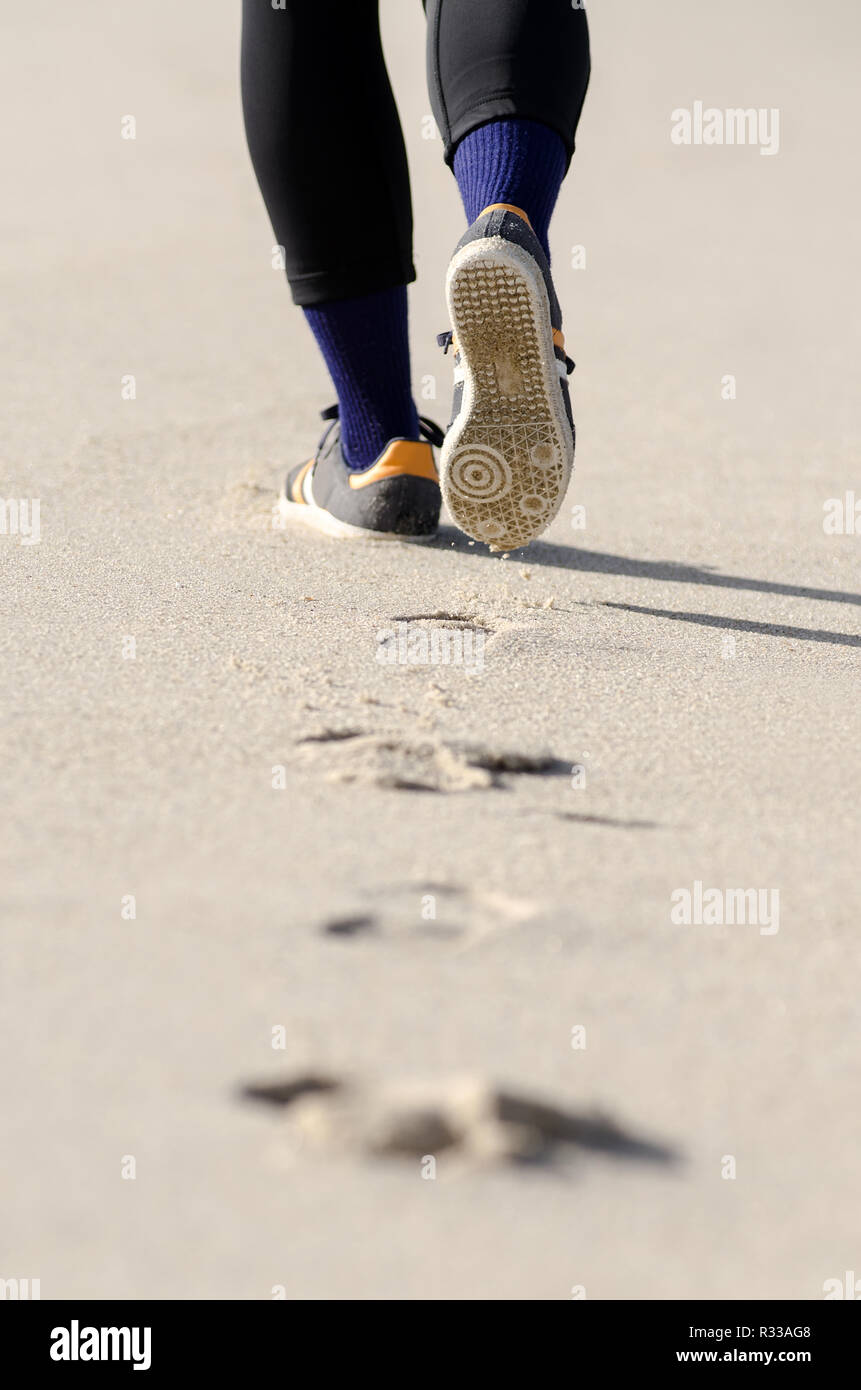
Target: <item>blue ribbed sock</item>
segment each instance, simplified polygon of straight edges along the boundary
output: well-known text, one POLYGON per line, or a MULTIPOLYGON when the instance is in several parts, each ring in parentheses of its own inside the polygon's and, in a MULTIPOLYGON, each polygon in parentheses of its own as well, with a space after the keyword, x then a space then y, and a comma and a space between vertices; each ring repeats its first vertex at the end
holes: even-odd
POLYGON ((418 438, 418 418, 411 391, 406 286, 401 286, 355 298, 306 307, 304 312, 331 375, 338 398, 344 459, 353 470, 369 467, 392 438, 418 438))
POLYGON ((549 258, 548 233, 550 221, 567 168, 567 150, 561 137, 549 127, 535 121, 512 118, 489 122, 468 133, 456 147, 453 166, 468 220, 471 224, 484 208, 494 203, 509 203, 524 210, 528 215, 536 235, 549 258))

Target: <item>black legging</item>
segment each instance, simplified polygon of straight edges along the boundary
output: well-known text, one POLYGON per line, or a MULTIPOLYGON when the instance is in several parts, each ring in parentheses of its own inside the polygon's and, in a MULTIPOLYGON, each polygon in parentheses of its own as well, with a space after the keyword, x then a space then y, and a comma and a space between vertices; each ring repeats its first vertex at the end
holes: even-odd
MULTIPOLYGON (((273 8, 272 0, 243 0, 241 72, 244 118, 251 157, 278 243, 284 247, 287 275, 296 304, 311 305, 388 288, 413 281, 411 195, 403 137, 381 47, 377 0, 284 0, 284 8, 273 8)), ((570 155, 589 77, 589 42, 585 12, 567 0, 424 0, 428 16, 427 66, 431 102, 449 164, 459 139, 488 120, 512 115, 537 120, 558 131, 570 155)))

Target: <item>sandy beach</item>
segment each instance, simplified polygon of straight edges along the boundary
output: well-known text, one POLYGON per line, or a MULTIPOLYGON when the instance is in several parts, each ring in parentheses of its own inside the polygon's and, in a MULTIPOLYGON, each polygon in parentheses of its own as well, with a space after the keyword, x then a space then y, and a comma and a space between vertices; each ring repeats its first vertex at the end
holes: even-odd
MULTIPOLYGON (((596 4, 590 12, 594 75, 550 241, 571 356, 578 439, 574 484, 551 531, 525 551, 495 556, 445 523, 432 545, 342 543, 273 521, 283 471, 314 449, 332 389, 272 254, 273 239, 245 150, 238 90, 238 5, 94 4, 7 12, 1 79, 8 110, 0 263, 5 314, 0 499, 30 503, 0 537, 3 833, 0 841, 3 1169, 0 1278, 39 1278, 42 1298, 479 1300, 822 1298, 824 1282, 861 1267, 858 841, 861 536, 857 122, 858 8, 847 3, 596 4), (311 1075, 369 1089, 422 1082, 445 1096, 463 1075, 606 1125, 632 1142, 563 1143, 536 1161, 442 1147, 430 1179, 418 1156, 374 1153, 353 1135, 313 1143, 290 1107, 248 1098, 242 1089, 311 1075), (778 146, 674 143, 674 110, 778 110, 778 146)), ((446 326, 443 277, 464 216, 428 114, 421 4, 383 0, 384 38, 413 173, 418 281, 410 293, 415 392, 422 412, 447 423, 452 373, 434 338, 446 326)))

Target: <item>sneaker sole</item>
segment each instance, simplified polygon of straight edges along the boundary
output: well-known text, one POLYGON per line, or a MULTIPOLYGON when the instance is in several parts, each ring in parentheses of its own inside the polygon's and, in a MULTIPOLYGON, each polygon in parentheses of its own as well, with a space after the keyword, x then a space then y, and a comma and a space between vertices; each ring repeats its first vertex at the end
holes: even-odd
POLYGON ((279 510, 282 517, 292 521, 297 521, 335 539, 357 539, 387 541, 401 541, 415 544, 427 543, 436 539, 436 532, 430 534, 413 536, 399 533, 384 532, 344 522, 335 517, 324 509, 311 504, 291 502, 282 491, 279 500, 279 510))
POLYGON ((548 297, 541 271, 529 254, 502 238, 490 238, 464 246, 451 261, 446 282, 447 305, 459 349, 464 391, 461 411, 448 433, 439 458, 442 497, 455 524, 473 538, 488 544, 493 551, 511 550, 528 544, 549 526, 562 504, 573 469, 574 438, 561 394, 548 297))

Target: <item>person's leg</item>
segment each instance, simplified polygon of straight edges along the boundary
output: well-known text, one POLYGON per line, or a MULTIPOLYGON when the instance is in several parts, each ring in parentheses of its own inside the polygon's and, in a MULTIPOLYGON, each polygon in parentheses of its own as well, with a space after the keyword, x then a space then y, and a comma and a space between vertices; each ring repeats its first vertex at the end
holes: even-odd
POLYGON ((369 294, 305 308, 305 315, 335 385, 339 406, 341 439, 345 461, 352 469, 364 469, 374 462, 388 442, 395 438, 418 439, 418 416, 412 397, 406 285, 369 294))
POLYGON ((449 264, 445 290, 453 330, 440 339, 454 347, 455 383, 452 417, 441 455, 441 489, 451 517, 468 534, 504 551, 527 544, 549 525, 560 508, 571 475, 574 453, 574 423, 566 373, 574 367, 565 351, 561 311, 550 274, 548 244, 550 218, 574 148, 574 138, 589 78, 589 44, 585 13, 567 0, 427 0, 429 84, 434 113, 471 223, 449 264))
POLYGON ((366 468, 393 437, 418 438, 417 417, 411 394, 406 287, 415 277, 412 259, 412 217, 408 170, 400 124, 383 57, 376 0, 286 0, 280 9, 269 0, 243 0, 241 72, 244 117, 250 154, 278 244, 283 246, 287 276, 294 301, 302 307, 333 378, 340 407, 342 451, 351 468, 366 468))
POLYGON ((560 186, 570 162, 590 72, 589 37, 585 11, 566 0, 424 0, 428 16, 428 80, 433 112, 443 138, 446 160, 454 170, 470 223, 490 204, 505 203, 524 209, 547 255, 547 229, 560 186))

